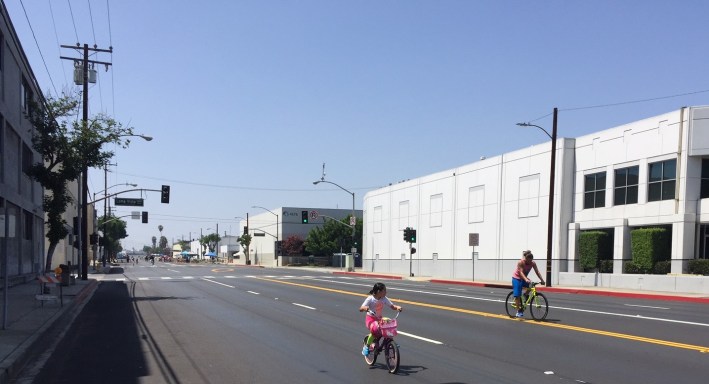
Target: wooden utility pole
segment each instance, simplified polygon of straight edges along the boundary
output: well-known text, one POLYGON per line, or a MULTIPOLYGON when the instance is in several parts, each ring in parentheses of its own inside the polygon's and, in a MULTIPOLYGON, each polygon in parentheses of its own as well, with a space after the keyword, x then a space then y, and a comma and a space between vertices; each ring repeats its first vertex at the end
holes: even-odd
MULTIPOLYGON (((79 213, 79 220, 78 243, 80 251, 81 276, 81 280, 88 280, 88 241, 86 241, 86 236, 88 229, 88 188, 87 184, 88 178, 88 167, 84 161, 78 197, 79 213)), ((83 44, 83 58, 76 58, 60 56, 61 59, 70 60, 75 63, 75 71, 79 67, 76 63, 81 63, 82 72, 81 77, 82 81, 79 82, 75 72, 75 78, 76 85, 83 85, 83 89, 82 93, 83 99, 82 130, 88 130, 88 94, 89 72, 89 63, 94 64, 102 64, 107 67, 112 63, 92 60, 89 60, 89 52, 101 52, 112 53, 112 46, 108 50, 97 48, 95 44, 93 48, 89 48, 88 44, 83 44)), ((66 48, 78 50, 82 48, 77 42, 77 46, 61 45, 61 48, 66 48)))

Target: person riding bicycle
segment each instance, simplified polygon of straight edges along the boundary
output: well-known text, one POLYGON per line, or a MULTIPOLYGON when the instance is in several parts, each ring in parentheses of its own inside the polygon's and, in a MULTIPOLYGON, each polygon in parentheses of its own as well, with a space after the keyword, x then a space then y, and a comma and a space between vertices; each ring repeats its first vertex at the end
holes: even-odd
POLYGON ((366 344, 363 348, 362 353, 366 357, 369 353, 370 346, 376 338, 381 336, 379 326, 383 316, 383 309, 385 305, 396 311, 402 312, 402 307, 393 304, 386 296, 386 285, 380 282, 374 284, 372 290, 370 290, 369 295, 364 301, 359 310, 361 312, 366 312, 365 322, 368 330, 370 330, 366 344))
POLYGON ((541 281, 541 285, 546 285, 541 275, 536 264, 533 259, 533 253, 529 250, 524 250, 522 259, 516 264, 512 277, 513 295, 515 299, 515 303, 518 309, 516 317, 521 318, 525 315, 522 309, 520 296, 521 296, 523 288, 528 288, 531 280, 527 277, 532 268, 541 281))

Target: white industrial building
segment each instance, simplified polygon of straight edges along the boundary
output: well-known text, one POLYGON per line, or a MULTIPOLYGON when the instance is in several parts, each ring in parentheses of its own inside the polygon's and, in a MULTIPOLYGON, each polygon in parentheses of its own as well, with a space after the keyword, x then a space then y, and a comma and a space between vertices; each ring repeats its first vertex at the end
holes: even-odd
MULTIPOLYGON (((690 107, 577 138, 557 138, 552 241, 552 284, 601 286, 662 291, 700 292, 709 293, 709 277, 686 275, 688 260, 707 257, 709 210, 709 107, 690 107), (639 275, 623 274, 623 262, 630 260, 630 230, 643 226, 664 226, 672 229, 671 275, 639 275), (603 229, 613 234, 613 274, 581 273, 578 264, 577 241, 579 233, 590 229, 603 229)), ((364 198, 363 266, 365 270, 467 280, 509 281, 515 264, 520 259, 522 250, 532 249, 542 274, 546 274, 549 182, 551 141, 369 192, 364 198), (417 229, 416 253, 410 258, 409 245, 402 238, 405 227, 417 229)))
MULTIPOLYGON (((248 227, 249 232, 252 236, 252 241, 250 245, 250 260, 254 265, 269 266, 284 266, 284 256, 276 257, 275 247, 277 239, 283 241, 294 235, 305 241, 308 233, 316 227, 322 227, 326 220, 341 220, 352 215, 353 211, 349 209, 333 209, 298 207, 279 207, 248 217, 248 226, 246 219, 240 222, 240 228, 248 227), (307 214, 307 223, 303 222, 303 214, 307 214)), ((245 264, 245 258, 242 251, 235 255, 234 263, 245 264)), ((358 219, 362 219, 363 210, 354 210, 354 216, 358 219)))

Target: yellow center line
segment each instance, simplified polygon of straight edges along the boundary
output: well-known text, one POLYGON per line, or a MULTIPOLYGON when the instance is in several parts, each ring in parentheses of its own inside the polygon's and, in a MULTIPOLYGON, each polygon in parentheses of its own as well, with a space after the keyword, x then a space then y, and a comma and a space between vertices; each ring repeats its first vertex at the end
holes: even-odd
MULTIPOLYGON (((692 350, 702 353, 709 353, 709 347, 675 342, 651 338, 620 333, 575 326, 548 322, 525 321, 525 323, 574 331, 611 337, 648 343, 678 348, 692 350)), ((391 299, 395 302, 405 304, 448 311, 468 314, 478 316, 508 320, 519 321, 506 315, 497 314, 460 308, 399 299, 391 299)), ((259 277, 255 277, 256 279, 268 281, 276 283, 301 287, 348 295, 363 297, 368 296, 360 293, 305 284, 259 277)))

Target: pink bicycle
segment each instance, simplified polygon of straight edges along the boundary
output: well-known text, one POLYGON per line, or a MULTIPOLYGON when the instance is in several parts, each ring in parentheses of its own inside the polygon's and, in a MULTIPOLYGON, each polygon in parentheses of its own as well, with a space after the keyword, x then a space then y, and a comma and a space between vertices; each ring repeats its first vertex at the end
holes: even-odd
MULTIPOLYGON (((400 313, 399 311, 395 317, 392 319, 384 317, 380 322, 380 329, 382 336, 375 339, 372 348, 370 345, 370 351, 368 355, 364 357, 366 363, 371 366, 376 363, 377 358, 380 353, 384 352, 387 367, 389 372, 393 374, 397 373, 400 365, 400 357, 399 346, 394 340, 394 338, 397 334, 397 319, 400 313)), ((368 335, 364 337, 363 347, 367 345, 368 335)))

